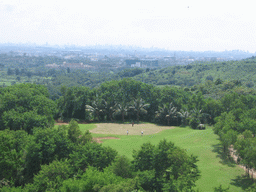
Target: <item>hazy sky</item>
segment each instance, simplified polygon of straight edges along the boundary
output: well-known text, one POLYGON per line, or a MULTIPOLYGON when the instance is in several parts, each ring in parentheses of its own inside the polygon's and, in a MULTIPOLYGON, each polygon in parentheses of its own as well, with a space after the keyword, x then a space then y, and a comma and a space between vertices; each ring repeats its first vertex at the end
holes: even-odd
POLYGON ((143 47, 157 47, 172 50, 184 50, 203 51, 210 50, 219 51, 239 49, 252 52, 256 52, 256 23, 255 0, 249 0, 237 1, 231 0, 146 0, 148 1, 140 0, 86 0, 82 1, 74 0, 0 0, 0 43, 31 43, 55 45, 73 44, 74 45, 93 45, 97 44, 102 45, 131 45, 143 47))

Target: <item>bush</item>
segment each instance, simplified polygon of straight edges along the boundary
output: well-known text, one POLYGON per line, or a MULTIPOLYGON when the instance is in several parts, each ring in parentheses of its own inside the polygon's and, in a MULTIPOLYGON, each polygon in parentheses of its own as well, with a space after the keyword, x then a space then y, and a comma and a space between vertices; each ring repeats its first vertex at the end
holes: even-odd
POLYGON ((213 81, 213 77, 210 75, 206 77, 206 80, 213 81))
POLYGON ((249 88, 255 87, 254 86, 253 82, 249 82, 245 84, 247 85, 246 86, 249 88))
POLYGON ((131 178, 132 176, 132 171, 131 164, 129 160, 126 156, 117 156, 114 163, 113 162, 112 167, 113 173, 116 173, 114 174, 123 178, 131 178))
POLYGON ((205 125, 203 124, 199 124, 198 127, 199 130, 205 130, 205 125))
POLYGON ((189 122, 190 127, 193 129, 197 129, 198 125, 200 124, 200 120, 198 118, 194 117, 192 117, 189 122))
MULTIPOLYGON (((59 191, 79 191, 83 192, 92 191, 100 191, 101 188, 112 184, 116 184, 116 185, 123 182, 125 180, 122 178, 117 176, 113 173, 107 169, 102 172, 97 169, 98 168, 93 167, 89 167, 85 170, 87 171, 82 175, 80 179, 69 179, 64 181, 62 186, 59 191)), ((109 190, 104 190, 107 191, 109 190)))
POLYGON ((67 161, 54 161, 48 165, 43 165, 42 168, 36 176, 35 174, 34 181, 34 186, 35 186, 37 191, 45 191, 50 189, 54 191, 55 190, 59 189, 60 186, 62 186, 63 181, 69 178, 72 174, 72 172, 68 162, 67 161))
POLYGON ((223 81, 219 78, 215 81, 215 85, 218 85, 223 83, 223 81))

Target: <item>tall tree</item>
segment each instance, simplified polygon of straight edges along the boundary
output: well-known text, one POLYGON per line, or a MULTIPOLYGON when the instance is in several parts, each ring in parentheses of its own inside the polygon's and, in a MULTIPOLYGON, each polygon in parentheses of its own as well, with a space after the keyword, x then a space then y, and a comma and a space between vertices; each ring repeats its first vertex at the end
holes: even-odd
POLYGON ((172 142, 168 142, 165 140, 161 140, 158 145, 155 146, 149 143, 143 144, 140 150, 133 150, 133 156, 134 160, 132 162, 136 171, 139 171, 140 179, 141 184, 144 190, 149 190, 144 184, 147 180, 151 180, 150 184, 150 191, 192 191, 196 181, 199 177, 199 171, 196 164, 197 160, 196 156, 188 156, 185 151, 175 146, 172 142), (141 172, 146 174, 141 174, 141 172), (143 177, 147 177, 146 179, 143 177))
POLYGON ((106 101, 104 98, 102 101, 102 106, 103 110, 106 114, 107 118, 107 120, 109 120, 113 121, 113 114, 115 110, 115 102, 113 101, 106 101))
POLYGON ((100 116, 102 113, 103 112, 102 103, 99 97, 98 96, 97 94, 95 100, 93 100, 91 105, 85 105, 85 110, 89 112, 95 117, 97 117, 98 121, 100 121, 100 116))
POLYGON ((122 118, 123 123, 125 121, 124 117, 126 117, 124 116, 128 114, 129 106, 127 103, 123 102, 121 103, 117 103, 115 106, 115 108, 114 115, 121 114, 122 118))
POLYGON ((139 122, 140 115, 141 113, 146 114, 147 112, 146 108, 150 106, 150 104, 145 104, 145 102, 142 98, 138 98, 134 100, 133 100, 131 105, 130 108, 134 110, 136 113, 137 121, 139 122))
POLYGON ((180 117, 183 125, 186 126, 188 125, 188 118, 190 117, 190 113, 186 110, 181 109, 179 113, 178 111, 177 113, 180 117))
POLYGON ((156 113, 156 117, 161 119, 161 117, 164 117, 167 121, 167 125, 170 125, 170 120, 174 119, 175 117, 177 120, 178 115, 177 117, 178 112, 177 114, 177 108, 174 106, 173 105, 171 102, 169 105, 165 104, 161 107, 159 107, 159 109, 156 113))

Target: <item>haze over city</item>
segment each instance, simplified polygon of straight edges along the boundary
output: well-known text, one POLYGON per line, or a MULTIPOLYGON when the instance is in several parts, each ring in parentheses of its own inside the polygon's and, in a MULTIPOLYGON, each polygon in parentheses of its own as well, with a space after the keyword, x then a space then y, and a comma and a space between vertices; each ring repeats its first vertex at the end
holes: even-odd
POLYGON ((169 50, 200 51, 207 51, 242 50, 252 52, 256 52, 256 24, 254 20, 254 7, 251 1, 203 1, 198 0, 166 1, 112 1, 75 1, 37 1, 25 0, 21 1, 15 0, 2 0, 0 3, 0 43, 33 43, 41 45, 75 45, 79 46, 98 45, 115 45, 136 46, 148 48, 161 48, 169 50))

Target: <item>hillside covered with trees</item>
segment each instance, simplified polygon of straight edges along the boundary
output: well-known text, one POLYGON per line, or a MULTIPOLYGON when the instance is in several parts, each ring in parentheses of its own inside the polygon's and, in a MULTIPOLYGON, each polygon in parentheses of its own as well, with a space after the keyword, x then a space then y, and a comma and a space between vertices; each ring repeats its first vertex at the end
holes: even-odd
MULTIPOLYGON (((255 80, 255 58, 251 58, 241 61, 229 61, 225 63, 209 63, 178 66, 156 70, 147 70, 133 73, 136 75, 129 75, 135 69, 113 73, 113 77, 118 74, 124 78, 104 82, 92 87, 79 85, 75 81, 73 86, 69 84, 65 85, 65 80, 55 87, 54 80, 58 75, 52 76, 46 85, 39 83, 19 83, 0 88, 0 154, 0 190, 5 191, 196 191, 196 181, 200 176, 200 171, 196 165, 197 159, 194 155, 189 156, 186 152, 171 142, 163 140, 156 145, 148 143, 143 144, 140 150, 134 150, 133 161, 124 156, 119 156, 115 150, 92 141, 92 137, 89 131, 83 133, 79 130, 78 121, 86 123, 95 122, 149 122, 167 126, 189 126, 193 129, 204 129, 200 124, 214 126, 214 131, 220 138, 223 153, 228 159, 230 146, 237 151, 240 164, 244 165, 249 169, 256 168, 256 142, 255 138, 256 130, 256 93, 254 88, 255 80), (159 76, 166 80, 174 78, 174 83, 162 84, 154 83, 159 76), (54 127, 54 120, 69 122, 68 126, 54 127), (127 78, 125 74, 134 77, 127 78)), ((75 78, 76 72, 62 73, 70 80, 75 78)), ((247 191, 255 191, 255 184, 251 184, 247 191)))

